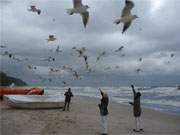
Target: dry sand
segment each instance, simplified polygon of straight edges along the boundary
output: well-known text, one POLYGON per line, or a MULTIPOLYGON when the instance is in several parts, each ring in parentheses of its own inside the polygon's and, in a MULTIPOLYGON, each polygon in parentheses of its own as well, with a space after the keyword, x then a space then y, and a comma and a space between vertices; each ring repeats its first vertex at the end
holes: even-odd
MULTIPOLYGON (((1 102, 0 105, 0 134, 3 135, 100 135, 100 131, 101 131, 99 122, 100 118, 99 113, 99 109, 97 105, 99 103, 99 99, 85 97, 81 97, 77 96, 72 99, 71 109, 70 112, 63 112, 62 109, 52 109, 48 110, 48 109, 37 110, 17 109, 12 108, 8 107, 5 103, 1 102)), ((180 135, 180 116, 176 116, 163 113, 147 109, 143 109, 143 116, 142 114, 144 132, 139 133, 135 133, 132 131, 134 122, 134 118, 132 114, 132 107, 129 105, 123 105, 112 102, 111 101, 108 108, 110 113, 108 120, 108 125, 109 135, 134 135, 138 134, 143 135, 180 135)))

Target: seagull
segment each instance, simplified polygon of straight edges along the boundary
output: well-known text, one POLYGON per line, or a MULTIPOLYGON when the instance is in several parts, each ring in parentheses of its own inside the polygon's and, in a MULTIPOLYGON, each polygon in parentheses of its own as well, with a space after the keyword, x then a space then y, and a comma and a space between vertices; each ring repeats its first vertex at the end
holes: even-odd
POLYGON ((86 63, 87 63, 87 55, 84 55, 83 57, 86 63))
POLYGON ((50 78, 47 79, 49 80, 47 81, 52 82, 52 79, 50 78))
POLYGON ((0 48, 6 48, 6 46, 2 45, 1 44, 0 48))
POLYGON ((57 54, 58 53, 62 52, 62 50, 60 50, 59 45, 58 45, 56 49, 57 54))
POLYGON ((38 12, 37 13, 39 16, 41 14, 41 10, 36 8, 36 6, 32 5, 31 4, 30 9, 27 10, 29 11, 34 12, 38 12))
POLYGON ((5 51, 3 55, 3 56, 7 56, 6 55, 10 58, 12 58, 13 54, 12 56, 12 53, 10 53, 7 51, 5 51))
POLYGON ((64 81, 62 81, 63 85, 64 85, 68 84, 64 81))
POLYGON ((171 58, 175 56, 174 55, 173 52, 170 56, 171 58))
POLYGON ((50 56, 48 58, 40 60, 43 61, 49 61, 47 62, 55 61, 55 58, 50 56))
POLYGON ((104 56, 106 54, 104 50, 102 53, 101 52, 97 58, 96 62, 98 62, 102 56, 104 56))
POLYGON ((76 79, 81 79, 77 72, 78 71, 73 71, 73 75, 75 78, 76 79))
POLYGON ((142 58, 139 58, 140 63, 142 60, 142 58))
POLYGON ((56 39, 54 36, 55 35, 49 35, 49 39, 47 39, 48 42, 53 41, 57 40, 56 39))
POLYGON ((18 62, 22 62, 22 59, 14 57, 12 58, 18 62))
POLYGON ((5 51, 3 55, 9 55, 9 52, 7 51, 5 51))
POLYGON ((86 65, 86 69, 90 68, 89 67, 89 65, 87 59, 88 58, 87 55, 84 55, 83 57, 86 65))
POLYGON ((12 54, 7 55, 10 57, 8 58, 12 58, 12 54))
POLYGON ((73 4, 74 8, 68 9, 67 8, 67 12, 69 15, 73 15, 74 13, 79 14, 82 16, 82 20, 83 20, 84 27, 86 27, 87 24, 89 19, 89 12, 86 10, 90 7, 88 5, 84 5, 82 4, 82 0, 73 0, 73 4))
POLYGON ((111 68, 112 67, 108 67, 104 68, 104 70, 110 70, 111 68))
POLYGON ((84 55, 84 51, 85 53, 86 49, 87 48, 83 47, 80 49, 76 49, 76 50, 79 54, 78 58, 79 57, 83 57, 84 55))
POLYGON ((83 57, 85 62, 86 70, 90 71, 91 70, 90 67, 89 62, 88 64, 87 57, 88 59, 87 55, 84 55, 83 57))
POLYGON ((135 71, 138 73, 142 72, 142 69, 139 68, 135 71))
POLYGON ((50 72, 59 72, 59 70, 57 69, 50 68, 50 72))
POLYGON ((67 65, 64 65, 63 68, 64 69, 71 70, 69 71, 73 72, 73 69, 67 65))
POLYGON ((121 46, 121 47, 114 51, 117 52, 121 51, 124 47, 125 46, 121 46))
POLYGON ((31 69, 37 69, 37 67, 36 66, 28 65, 28 68, 31 69))
POLYGON ((123 24, 124 22, 124 28, 123 26, 122 34, 128 29, 134 19, 138 18, 138 16, 137 15, 133 15, 132 16, 131 11, 134 6, 134 3, 133 2, 129 0, 125 0, 125 4, 126 4, 122 11, 121 18, 114 21, 115 24, 118 24, 122 22, 123 24))
POLYGON ((72 46, 72 49, 76 49, 75 45, 73 48, 72 46))
POLYGON ((124 54, 120 55, 123 57, 126 55, 124 54))

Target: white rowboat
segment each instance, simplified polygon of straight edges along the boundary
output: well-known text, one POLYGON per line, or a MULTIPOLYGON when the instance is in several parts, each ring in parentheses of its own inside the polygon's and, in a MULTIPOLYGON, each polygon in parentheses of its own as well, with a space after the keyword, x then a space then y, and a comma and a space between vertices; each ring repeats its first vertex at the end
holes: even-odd
POLYGON ((10 106, 16 108, 34 109, 40 109, 57 108, 62 108, 64 104, 64 98, 60 97, 61 96, 51 95, 4 95, 4 101, 10 106))

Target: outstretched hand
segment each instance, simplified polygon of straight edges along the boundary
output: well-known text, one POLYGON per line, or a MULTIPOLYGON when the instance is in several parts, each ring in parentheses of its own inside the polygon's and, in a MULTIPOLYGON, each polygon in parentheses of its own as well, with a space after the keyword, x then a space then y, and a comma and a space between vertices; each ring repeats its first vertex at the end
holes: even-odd
POLYGON ((99 88, 99 90, 101 94, 102 95, 103 95, 103 91, 99 88))
POLYGON ((132 85, 131 86, 134 90, 134 85, 132 85))
POLYGON ((130 105, 133 105, 133 102, 129 102, 130 105))

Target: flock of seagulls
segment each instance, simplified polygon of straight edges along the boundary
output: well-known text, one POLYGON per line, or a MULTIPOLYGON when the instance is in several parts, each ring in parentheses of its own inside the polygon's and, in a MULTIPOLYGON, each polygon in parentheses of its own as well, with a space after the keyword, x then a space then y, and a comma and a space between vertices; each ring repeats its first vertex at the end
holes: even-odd
MULTIPOLYGON (((125 0, 125 5, 123 9, 122 8, 121 16, 113 22, 117 25, 121 23, 123 23, 122 35, 129 27, 130 27, 132 23, 138 16, 136 15, 132 15, 131 12, 135 5, 131 0, 125 0)), ((67 9, 67 13, 70 15, 78 14, 82 17, 82 21, 84 26, 85 29, 87 25, 90 17, 88 9, 91 8, 87 5, 82 4, 82 0, 73 0, 73 8, 67 9)), ((76 46, 71 49, 74 50, 77 54, 78 52, 78 58, 82 58, 85 64, 85 70, 87 70, 89 72, 95 72, 91 67, 88 60, 87 50, 85 47, 77 48, 76 46)), ((82 76, 75 70, 71 67, 67 65, 63 65, 61 69, 52 68, 49 68, 49 72, 52 73, 62 72, 61 71, 61 70, 65 70, 71 73, 74 79, 74 80, 78 80, 82 79, 82 76)), ((41 14, 41 9, 37 8, 36 7, 35 5, 31 5, 28 11, 36 13, 39 15, 41 14)), ((16 57, 11 53, 7 51, 5 51, 3 55, 4 56, 8 56, 8 57, 18 61, 20 62, 23 60, 21 59, 16 57)), ((96 63, 100 61, 107 53, 108 52, 103 51, 97 56, 96 61, 96 63)), ((56 61, 56 58, 51 56, 48 56, 48 58, 41 59, 41 61, 54 62, 56 61)), ((52 42, 56 40, 58 40, 57 39, 54 34, 53 36, 52 34, 46 39, 48 42, 52 42)), ((52 82, 52 78, 42 78, 44 77, 38 75, 38 78, 42 80, 42 82, 45 82, 46 80, 50 82, 52 82)), ((125 46, 124 47, 123 45, 113 51, 116 53, 122 52, 124 50, 125 46)), ((37 70, 38 67, 29 64, 27 67, 30 70, 37 70)), ((109 70, 113 68, 119 69, 120 67, 121 66, 117 65, 114 67, 105 67, 104 70, 109 70)), ((62 53, 62 51, 58 45, 55 50, 56 53, 62 53)), ((139 73, 144 71, 140 68, 139 68, 135 70, 137 71, 135 72, 139 73)), ((62 83, 64 86, 68 84, 66 81, 62 81, 62 83)), ((5 49, 6 47, 5 45, 1 45, 0 48, 5 49)), ((170 56, 172 58, 175 56, 174 53, 171 53, 170 56)), ((122 57, 125 57, 127 55, 120 53, 122 57)), ((142 62, 142 58, 139 58, 138 61, 141 62, 142 62)), ((53 18, 53 23, 55 20, 55 18, 53 18)))
MULTIPOLYGON (((125 0, 125 5, 121 13, 121 17, 120 17, 113 22, 116 24, 124 23, 122 24, 124 24, 122 32, 123 33, 129 28, 133 20, 134 20, 139 17, 136 15, 132 15, 131 12, 132 8, 135 6, 134 2, 133 2, 130 0, 125 0)), ((90 17, 89 18, 89 13, 88 9, 91 8, 87 5, 84 5, 82 2, 82 0, 73 0, 73 8, 71 8, 67 9, 67 13, 70 15, 77 14, 81 15, 84 27, 86 28, 88 22, 90 17)), ((31 8, 27 10, 31 12, 35 12, 39 15, 41 14, 41 10, 37 8, 36 7, 35 5, 31 5, 30 7, 31 8)), ((51 41, 53 41, 57 39, 53 36, 55 35, 49 35, 49 39, 46 40, 51 41)), ((55 21, 54 17, 53 20, 54 21, 55 21)))
MULTIPOLYGON (((122 11, 121 15, 122 16, 113 22, 116 24, 122 23, 124 24, 122 32, 123 33, 129 28, 133 20, 134 20, 139 17, 137 15, 133 15, 132 16, 131 11, 135 4, 131 1, 129 0, 125 0, 125 6, 122 11)), ((69 9, 67 9, 67 13, 70 15, 76 14, 80 14, 82 18, 84 26, 85 28, 87 24, 89 19, 89 15, 88 8, 91 8, 87 5, 83 5, 82 2, 82 0, 73 0, 73 8, 69 9)))

